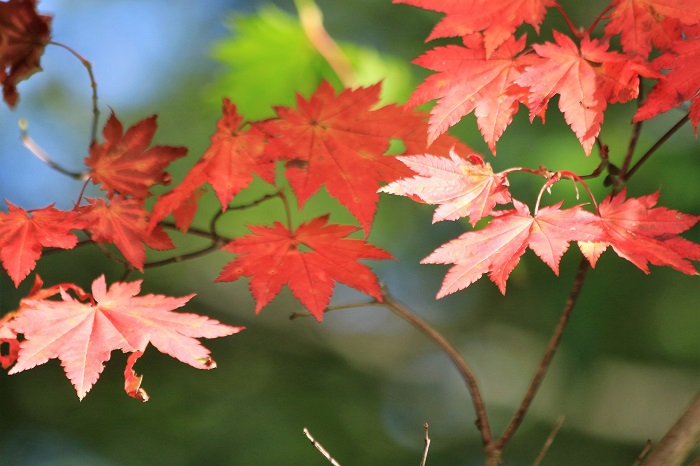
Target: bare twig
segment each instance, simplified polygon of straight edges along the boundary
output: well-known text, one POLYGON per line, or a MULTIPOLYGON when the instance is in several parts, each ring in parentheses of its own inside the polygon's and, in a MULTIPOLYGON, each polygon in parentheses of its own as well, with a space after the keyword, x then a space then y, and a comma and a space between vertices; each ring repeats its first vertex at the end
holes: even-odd
POLYGON ((26 119, 22 118, 18 122, 20 130, 21 138, 23 145, 33 154, 43 162, 53 169, 71 178, 78 180, 86 180, 89 176, 87 171, 83 172, 72 172, 64 168, 54 161, 28 134, 28 123, 26 119))
POLYGON ((424 423, 424 449, 422 459, 420 465, 421 466, 426 466, 428 451, 430 446, 431 440, 429 436, 429 427, 428 423, 424 423))
POLYGON ((589 267, 589 262, 584 258, 582 258, 574 281, 562 313, 545 352, 531 383, 520 405, 503 434, 495 443, 496 450, 502 450, 518 428, 531 404, 533 399, 539 388, 557 349, 573 310, 576 304, 589 267))
POLYGON ((73 49, 61 43, 51 41, 50 43, 66 50, 79 60, 88 73, 92 90, 92 103, 93 119, 91 127, 90 140, 90 144, 96 142, 97 136, 97 128, 99 117, 97 85, 92 68, 92 64, 73 49))
POLYGON ((330 454, 310 433, 308 429, 304 427, 303 431, 304 435, 309 439, 314 447, 328 460, 331 465, 336 466, 341 466, 330 454))
POLYGON ((700 441, 700 394, 699 392, 683 414, 651 452, 642 464, 644 466, 676 466, 681 465, 700 441))
POLYGON ((564 416, 559 416, 553 428, 542 447, 538 455, 533 463, 533 466, 539 466, 541 462, 547 453, 552 444, 554 439, 559 431, 564 421, 564 416))
POLYGON ((653 442, 649 439, 645 442, 645 446, 639 454, 636 459, 632 466, 639 466, 645 457, 652 447, 653 446, 653 442))
POLYGON ((689 120, 689 114, 687 114, 682 118, 659 139, 640 159, 629 171, 622 173, 621 178, 626 181, 647 161, 650 156, 654 154, 657 150, 689 120))
POLYGON ((393 297, 383 290, 382 294, 383 300, 383 305, 389 308, 396 314, 411 324, 427 337, 439 346, 447 355, 455 366, 465 382, 471 396, 476 417, 476 425, 481 435, 484 446, 488 447, 492 442, 492 436, 484 402, 483 402, 477 380, 471 368, 459 353, 445 337, 426 322, 399 303, 395 301, 393 297))

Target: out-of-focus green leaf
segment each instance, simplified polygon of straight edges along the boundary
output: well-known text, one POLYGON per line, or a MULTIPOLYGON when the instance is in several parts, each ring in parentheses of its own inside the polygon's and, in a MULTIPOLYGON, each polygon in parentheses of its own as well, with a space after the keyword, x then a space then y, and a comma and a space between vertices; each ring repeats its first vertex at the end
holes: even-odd
MULTIPOLYGON (((222 96, 227 96, 236 104, 239 111, 248 119, 259 119, 275 115, 270 106, 283 105, 293 105, 296 93, 309 96, 324 78, 329 80, 337 90, 343 87, 333 70, 308 39, 297 18, 288 14, 273 6, 267 6, 259 11, 257 15, 244 17, 234 16, 230 21, 231 35, 217 43, 213 50, 213 57, 222 64, 223 68, 210 93, 212 100, 219 101, 222 96)), ((398 60, 381 56, 376 50, 345 43, 338 43, 357 73, 361 85, 365 86, 384 80, 382 96, 382 102, 402 102, 406 100, 414 85, 408 65, 398 60)))

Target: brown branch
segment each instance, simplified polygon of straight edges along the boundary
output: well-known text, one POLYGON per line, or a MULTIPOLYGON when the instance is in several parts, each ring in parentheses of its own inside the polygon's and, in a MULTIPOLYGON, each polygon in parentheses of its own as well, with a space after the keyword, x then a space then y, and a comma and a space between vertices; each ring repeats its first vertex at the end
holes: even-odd
POLYGON ((559 416, 553 428, 542 447, 538 455, 533 463, 533 466, 539 466, 547 453, 552 444, 554 439, 559 431, 564 421, 564 416, 559 416))
POLYGON ((559 320, 531 383, 520 405, 503 434, 495 443, 495 447, 498 451, 502 450, 512 437, 520 425, 536 394, 539 388, 557 349, 576 303, 586 277, 586 273, 589 268, 589 262, 584 258, 582 258, 578 270, 568 297, 559 320))
POLYGON ((642 464, 644 466, 680 466, 700 442, 700 394, 699 392, 689 406, 681 416, 651 452, 642 464))
POLYGON ((650 440, 646 440, 645 446, 639 454, 636 459, 632 466, 638 466, 640 465, 647 454, 651 449, 654 443, 650 440))
POLYGON ((314 447, 328 460, 331 465, 336 466, 341 466, 330 454, 310 433, 308 429, 304 427, 303 431, 304 435, 308 438, 314 447))
POLYGON ((658 140, 640 159, 629 171, 623 172, 620 178, 626 182, 649 158, 653 154, 673 135, 690 119, 689 114, 687 114, 682 118, 658 140))
POLYGON ((426 466, 428 451, 430 446, 431 440, 429 436, 429 428, 428 423, 424 423, 424 449, 422 459, 420 465, 421 466, 426 466))
POLYGON ((414 314, 396 301, 387 293, 383 291, 382 295, 383 299, 383 303, 379 303, 387 307, 400 317, 407 321, 427 337, 439 346, 447 355, 455 366, 465 382, 472 399, 476 417, 477 418, 475 423, 481 435, 484 446, 488 448, 492 443, 492 436, 485 407, 476 378, 471 368, 459 353, 445 337, 426 322, 414 314))

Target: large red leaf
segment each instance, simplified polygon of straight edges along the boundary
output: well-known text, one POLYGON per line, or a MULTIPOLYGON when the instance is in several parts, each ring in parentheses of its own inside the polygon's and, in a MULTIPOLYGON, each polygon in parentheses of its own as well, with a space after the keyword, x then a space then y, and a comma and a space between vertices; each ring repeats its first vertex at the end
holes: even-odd
POLYGON ((33 270, 42 253, 42 247, 53 247, 65 249, 71 249, 77 244, 78 239, 71 231, 86 227, 86 221, 78 218, 78 214, 73 211, 60 211, 51 206, 28 212, 7 202, 8 206, 8 213, 0 213, 0 259, 16 287, 33 270))
POLYGON ((211 184, 225 212, 233 197, 252 182, 254 173, 268 183, 274 183, 274 165, 271 161, 262 159, 265 137, 256 127, 243 129, 243 117, 237 113, 236 106, 227 98, 223 100, 222 116, 217 123, 217 130, 211 138, 211 145, 178 186, 170 192, 160 197, 153 208, 151 219, 151 226, 164 218, 170 213, 174 214, 178 227, 183 231, 187 231, 196 209, 197 198, 201 195, 200 186, 207 182, 211 184))
POLYGON ((50 40, 50 34, 51 16, 37 14, 36 8, 36 0, 10 0, 6 2, 0 2, 0 83, 3 88, 3 98, 10 108, 15 107, 19 97, 16 88, 18 83, 40 70, 40 58, 46 45, 50 40))
POLYGON ((273 138, 265 151, 273 160, 287 160, 286 176, 301 206, 322 186, 355 216, 368 234, 375 214, 380 181, 394 181, 395 169, 386 170, 385 158, 391 160, 391 156, 382 155, 388 149, 391 138, 399 138, 413 130, 416 125, 423 125, 421 118, 415 113, 406 111, 397 106, 391 105, 374 110, 379 100, 380 85, 343 91, 337 96, 329 83, 324 81, 307 102, 302 96, 297 97, 297 109, 279 107, 275 109, 280 118, 261 124, 261 128, 273 138))
POLYGON ((546 8, 556 5, 555 0, 393 0, 394 3, 401 3, 408 4, 429 10, 446 13, 445 17, 436 25, 427 40, 446 37, 464 36, 477 32, 483 32, 487 57, 514 33, 517 27, 524 23, 530 24, 538 31, 546 12, 546 8))
MULTIPOLYGON (((67 376, 75 388, 80 399, 84 397, 97 380, 113 350, 121 350, 125 352, 143 352, 149 343, 160 351, 196 368, 209 369, 216 367, 209 355, 209 350, 201 345, 197 338, 212 338, 235 334, 244 328, 228 326, 206 317, 188 313, 176 313, 171 311, 186 304, 194 295, 177 298, 152 294, 136 296, 140 291, 141 281, 113 283, 107 290, 104 275, 93 281, 91 296, 79 290, 82 294, 91 298, 86 302, 73 298, 62 287, 60 293, 62 300, 58 301, 30 297, 23 300, 21 309, 9 324, 13 331, 24 335, 16 364, 9 373, 14 374, 34 367, 54 358, 60 359, 67 376)), ((129 361, 129 370, 135 360, 129 361)))
POLYGON ((89 175, 94 184, 101 184, 109 198, 117 193, 122 195, 143 199, 149 196, 149 189, 156 184, 169 184, 172 176, 163 170, 174 160, 184 156, 188 150, 184 147, 158 146, 148 148, 157 128, 156 115, 138 122, 124 133, 122 124, 112 112, 103 130, 104 143, 100 144, 94 143, 90 148, 90 154, 85 160, 85 164, 92 169, 89 175))
POLYGON ((700 3, 695 0, 612 0, 613 8, 610 14, 610 22, 606 25, 605 33, 608 37, 620 33, 620 41, 624 51, 638 54, 644 57, 649 55, 652 45, 661 50, 667 50, 673 42, 681 38, 680 24, 691 24, 700 22, 700 3))
POLYGON ((455 220, 468 216, 471 224, 475 225, 477 221, 491 214, 496 204, 507 204, 511 199, 508 190, 508 182, 504 174, 494 174, 490 165, 474 153, 466 160, 452 152, 449 159, 430 155, 402 156, 396 157, 419 175, 395 181, 380 189, 381 192, 412 197, 426 203, 439 205, 433 217, 433 223, 443 220, 455 220))
MULTIPOLYGON (((675 41, 671 50, 654 61, 654 65, 661 70, 668 70, 667 74, 656 84, 636 113, 633 120, 636 122, 649 119, 678 106, 689 100, 693 100, 693 106, 698 106, 697 101, 700 96, 700 36, 693 39, 675 41)), ((693 118, 693 125, 697 133, 698 119, 693 118)))
POLYGON ((474 111, 477 118, 477 124, 492 153, 496 152, 495 144, 511 121, 519 106, 519 96, 506 92, 521 75, 525 64, 516 58, 525 46, 526 37, 522 36, 518 41, 513 38, 508 39, 488 58, 481 35, 475 34, 464 38, 464 47, 453 45, 435 48, 416 59, 414 63, 437 72, 426 79, 412 95, 409 104, 415 105, 435 99, 440 99, 431 111, 429 135, 429 142, 433 141, 467 114, 474 111))
POLYGON ((465 288, 477 280, 485 273, 489 273, 489 277, 499 288, 501 292, 505 294, 507 278, 518 263, 528 246, 558 275, 560 259, 568 248, 570 241, 587 240, 595 240, 601 237, 600 227, 596 225, 598 217, 578 207, 563 210, 559 209, 561 203, 551 207, 544 207, 532 217, 526 205, 514 200, 515 209, 503 212, 482 229, 465 233, 459 237, 443 245, 422 261, 424 263, 455 264, 447 273, 437 297, 440 298, 465 288))
POLYGON ((699 273, 690 260, 700 261, 700 245, 687 241, 677 235, 689 229, 699 221, 700 217, 683 213, 663 207, 655 207, 660 192, 636 198, 625 199, 625 191, 614 196, 606 198, 599 206, 600 218, 599 223, 604 233, 600 240, 578 243, 581 249, 593 266, 608 246, 612 246, 614 251, 620 256, 628 260, 648 274, 648 263, 660 266, 669 266, 686 274, 695 275, 699 273))
POLYGON ((89 223, 88 229, 94 242, 114 244, 122 253, 127 261, 136 268, 142 271, 146 256, 145 245, 157 250, 166 250, 174 247, 170 239, 162 229, 158 228, 149 231, 148 224, 148 214, 143 207, 143 201, 135 198, 126 199, 118 195, 106 202, 102 199, 88 199, 89 205, 81 208, 81 219, 89 223))
POLYGON ((352 226, 332 224, 327 225, 328 215, 301 224, 293 233, 277 221, 272 227, 256 226, 248 227, 254 234, 233 240, 222 249, 237 254, 237 258, 225 266, 217 281, 234 281, 243 276, 251 277, 249 286, 256 302, 257 313, 279 293, 283 285, 287 284, 294 294, 320 322, 332 294, 335 280, 381 300, 381 294, 377 280, 370 268, 356 261, 360 259, 391 259, 390 254, 359 239, 350 239, 345 237, 359 229, 352 226))

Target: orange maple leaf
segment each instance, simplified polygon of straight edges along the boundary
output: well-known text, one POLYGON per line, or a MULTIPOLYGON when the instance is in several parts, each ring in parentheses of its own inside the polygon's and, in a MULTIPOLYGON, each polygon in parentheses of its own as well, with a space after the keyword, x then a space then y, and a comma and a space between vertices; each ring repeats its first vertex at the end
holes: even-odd
POLYGON ((33 269, 42 253, 42 247, 54 247, 64 249, 71 249, 78 243, 78 237, 70 231, 86 227, 86 220, 79 219, 76 211, 60 211, 51 206, 34 210, 28 212, 6 201, 9 211, 5 213, 0 212, 0 260, 17 287, 33 269))
POLYGON ((41 70, 40 65, 40 59, 46 45, 50 40, 50 34, 51 16, 38 14, 36 10, 36 0, 10 0, 6 2, 0 2, 0 83, 3 88, 3 98, 10 108, 15 107, 19 98, 16 87, 19 82, 29 77, 34 73, 41 70))
POLYGON ((89 175, 94 184, 102 184, 102 189, 106 191, 109 198, 117 193, 127 196, 143 199, 150 195, 149 189, 156 184, 168 185, 172 177, 163 169, 174 160, 184 156, 188 150, 184 147, 158 146, 148 148, 157 128, 156 115, 138 122, 124 133, 122 125, 113 112, 102 130, 105 142, 101 144, 94 143, 90 148, 90 154, 85 160, 85 164, 91 168, 89 175))
POLYGON ((109 204, 102 199, 88 199, 89 206, 81 207, 81 219, 88 223, 88 229, 94 242, 113 244, 122 252, 125 259, 136 268, 142 271, 146 256, 145 245, 157 250, 165 250, 175 248, 167 234, 160 227, 149 231, 148 224, 148 214, 143 207, 143 200, 132 198, 126 198, 118 195, 109 200, 109 204))
MULTIPOLYGON (((196 338, 214 338, 238 333, 244 327, 232 327, 206 317, 189 313, 176 313, 171 311, 186 304, 195 294, 177 298, 152 294, 136 296, 140 291, 141 281, 113 283, 108 289, 103 275, 92 283, 92 293, 88 294, 78 289, 82 295, 88 298, 88 302, 73 298, 65 289, 59 289, 62 301, 28 298, 23 300, 21 309, 8 324, 13 331, 24 335, 16 364, 8 374, 14 374, 34 367, 54 358, 59 358, 67 376, 75 388, 80 399, 84 397, 97 380, 113 350, 119 349, 125 352, 143 352, 149 343, 160 351, 196 368, 209 369, 216 367, 207 350, 196 338)), ((135 359, 129 361, 128 369, 132 366, 135 359)))
POLYGON ((486 273, 504 295, 507 279, 528 246, 558 275, 560 259, 568 248, 571 241, 601 239, 601 230, 596 224, 598 217, 582 209, 578 206, 560 211, 561 202, 554 206, 542 208, 532 216, 527 206, 514 199, 515 209, 501 212, 487 226, 480 230, 467 232, 440 247, 420 263, 445 264, 455 264, 447 273, 437 297, 440 298, 467 287, 486 273))
POLYGON ((252 182, 254 174, 269 183, 273 183, 275 178, 274 163, 262 158, 265 136, 255 127, 243 128, 243 117, 237 113, 236 106, 227 98, 223 100, 222 116, 217 123, 217 130, 211 138, 211 145, 178 186, 158 199, 152 211, 151 227, 171 213, 174 214, 178 227, 186 232, 197 208, 197 198, 202 194, 201 186, 207 182, 211 184, 222 206, 222 211, 226 210, 233 197, 252 182))
POLYGON ((486 53, 487 57, 504 42, 513 35, 517 27, 524 23, 531 24, 539 33, 539 26, 544 18, 547 8, 556 5, 555 0, 404 0, 393 0, 393 3, 403 3, 429 10, 447 14, 435 27, 426 41, 438 38, 464 36, 477 32, 483 32, 486 53))
POLYGON ((688 275, 697 275, 698 271, 690 261, 700 261, 700 245, 693 243, 678 236, 678 234, 689 229, 699 221, 700 217, 661 207, 654 208, 658 200, 659 192, 637 198, 625 199, 625 190, 614 196, 608 196, 599 206, 600 217, 598 224, 604 233, 599 240, 579 242, 580 248, 593 267, 601 254, 610 245, 619 256, 631 262, 647 274, 649 273, 648 263, 660 266, 669 266, 688 275))
POLYGON ((322 186, 355 216, 368 234, 375 214, 380 181, 393 181, 397 172, 394 166, 386 170, 388 162, 398 163, 391 156, 384 156, 391 139, 407 134, 417 125, 424 125, 417 114, 392 105, 373 110, 379 100, 380 84, 352 90, 346 89, 336 96, 332 86, 325 80, 307 102, 301 95, 297 97, 297 109, 279 107, 275 109, 280 119, 261 123, 260 127, 272 138, 265 152, 274 160, 287 160, 286 176, 297 198, 300 207, 322 186))
POLYGON ((437 72, 420 84, 409 100, 408 105, 415 105, 435 99, 440 99, 431 111, 428 139, 430 143, 456 123, 465 115, 474 111, 477 118, 477 124, 485 140, 495 155, 496 149, 495 144, 510 123, 518 109, 520 97, 512 93, 507 92, 521 75, 526 64, 517 59, 517 55, 522 51, 526 43, 526 37, 522 36, 517 41, 512 37, 503 42, 495 52, 487 58, 481 34, 474 34, 463 38, 464 46, 450 45, 436 48, 415 59, 414 63, 437 72))
POLYGON ((359 228, 346 225, 326 224, 329 216, 325 215, 302 224, 293 233, 277 221, 272 227, 248 226, 253 234, 233 240, 221 249, 238 254, 237 258, 225 266, 216 281, 234 281, 243 276, 251 277, 249 285, 256 302, 256 314, 279 293, 283 285, 288 284, 294 295, 320 322, 331 298, 335 280, 381 300, 381 294, 377 280, 370 268, 356 261, 360 259, 391 259, 391 254, 362 240, 345 238, 359 228))

